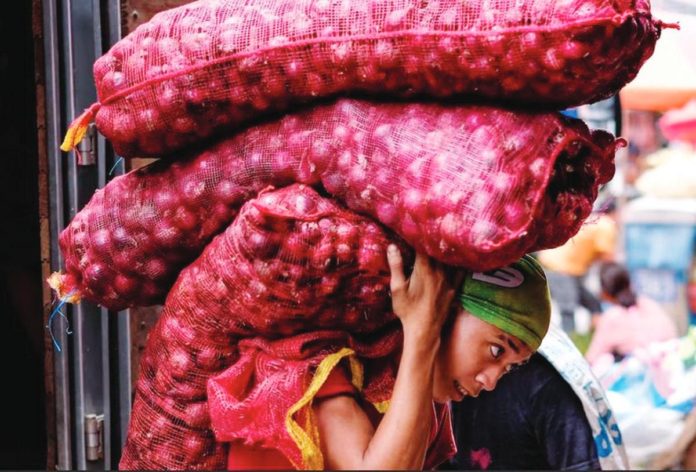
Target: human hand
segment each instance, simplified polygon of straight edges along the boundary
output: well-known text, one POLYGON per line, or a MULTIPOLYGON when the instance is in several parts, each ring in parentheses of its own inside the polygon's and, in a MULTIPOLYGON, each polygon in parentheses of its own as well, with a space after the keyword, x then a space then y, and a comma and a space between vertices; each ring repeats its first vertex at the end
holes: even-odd
POLYGON ((417 253, 413 271, 408 280, 404 275, 402 254, 394 244, 388 246, 387 257, 391 273, 390 285, 392 297, 392 309, 402 323, 405 337, 413 337, 425 342, 434 342, 439 340, 442 327, 446 320, 452 307, 452 302, 463 276, 463 271, 447 271, 444 265, 426 255, 417 253))

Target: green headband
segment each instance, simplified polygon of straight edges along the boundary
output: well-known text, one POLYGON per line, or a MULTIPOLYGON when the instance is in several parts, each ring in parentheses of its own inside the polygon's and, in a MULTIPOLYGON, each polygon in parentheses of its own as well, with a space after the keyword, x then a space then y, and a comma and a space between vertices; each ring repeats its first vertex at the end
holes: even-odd
POLYGON ((460 297, 462 307, 468 312, 480 319, 516 337, 536 352, 549 327, 551 311, 550 296, 545 274, 535 259, 527 255, 521 259, 505 267, 486 272, 467 273, 464 280, 460 297))

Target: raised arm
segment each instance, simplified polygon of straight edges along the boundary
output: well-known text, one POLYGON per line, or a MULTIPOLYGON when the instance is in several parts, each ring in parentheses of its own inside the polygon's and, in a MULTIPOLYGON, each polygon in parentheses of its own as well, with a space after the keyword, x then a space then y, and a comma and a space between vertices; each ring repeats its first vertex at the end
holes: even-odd
POLYGON ((440 343, 440 332, 449 312, 459 278, 448 278, 443 266, 425 256, 417 255, 413 272, 408 280, 404 274, 402 257, 396 246, 389 246, 388 259, 391 272, 391 286, 393 309, 402 322, 404 334, 404 345, 389 409, 375 430, 356 400, 348 395, 326 399, 313 407, 316 414, 326 466, 332 469, 419 469, 423 467, 432 422, 433 369, 440 343))

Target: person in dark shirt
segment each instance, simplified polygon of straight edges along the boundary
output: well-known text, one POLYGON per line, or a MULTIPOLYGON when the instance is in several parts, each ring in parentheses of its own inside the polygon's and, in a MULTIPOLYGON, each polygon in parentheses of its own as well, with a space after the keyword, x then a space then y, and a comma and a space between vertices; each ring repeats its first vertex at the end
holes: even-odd
POLYGON ((461 402, 452 402, 452 420, 458 451, 451 461, 440 468, 464 470, 509 469, 601 470, 593 435, 581 402, 572 389, 550 363, 538 353, 532 356, 529 362, 502 378, 494 390, 481 392, 478 398, 468 397, 461 402))

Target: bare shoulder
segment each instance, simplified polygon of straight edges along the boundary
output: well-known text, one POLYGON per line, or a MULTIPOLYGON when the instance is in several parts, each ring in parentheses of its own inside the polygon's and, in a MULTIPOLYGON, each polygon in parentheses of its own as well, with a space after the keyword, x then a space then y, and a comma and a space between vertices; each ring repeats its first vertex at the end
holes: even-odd
POLYGON ((348 395, 338 395, 332 397, 319 400, 313 405, 313 409, 319 431, 322 451, 325 459, 325 466, 331 469, 355 469, 360 465, 375 430, 367 414, 355 397, 348 395))

